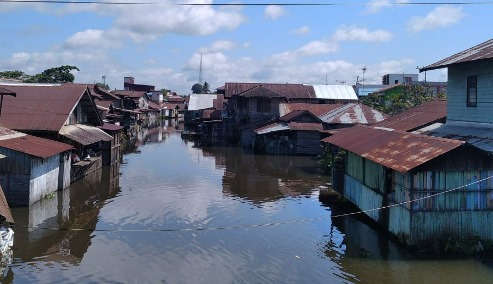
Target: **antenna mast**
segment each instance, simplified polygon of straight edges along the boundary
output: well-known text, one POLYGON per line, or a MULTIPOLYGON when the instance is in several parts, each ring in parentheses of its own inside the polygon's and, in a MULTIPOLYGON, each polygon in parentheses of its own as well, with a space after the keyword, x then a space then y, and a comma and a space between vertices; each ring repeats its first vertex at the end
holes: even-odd
POLYGON ((200 61, 199 76, 199 84, 203 85, 202 84, 202 52, 201 54, 200 61))

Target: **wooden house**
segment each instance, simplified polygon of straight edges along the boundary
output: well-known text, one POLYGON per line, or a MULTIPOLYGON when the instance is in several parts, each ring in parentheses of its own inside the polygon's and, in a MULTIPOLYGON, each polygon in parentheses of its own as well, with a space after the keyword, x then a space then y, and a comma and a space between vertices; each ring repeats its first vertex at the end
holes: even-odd
POLYGON ((320 140, 332 134, 330 130, 350 127, 359 124, 367 125, 376 123, 382 120, 388 116, 365 105, 357 103, 337 104, 317 104, 295 103, 284 103, 280 105, 280 114, 284 115, 273 122, 266 125, 253 129, 254 137, 247 136, 245 130, 242 131, 242 145, 250 145, 252 142, 254 150, 271 154, 306 155, 319 155, 323 153, 323 149, 320 140))
POLYGON ((3 87, 16 92, 16 97, 5 97, 0 120, 2 126, 29 134, 69 144, 74 147, 73 154, 77 155, 80 162, 72 164, 72 181, 83 176, 89 172, 98 169, 102 166, 101 156, 105 143, 112 143, 113 137, 99 128, 103 123, 102 119, 87 85, 69 83, 65 84, 30 84, 4 85, 3 87), (86 161, 81 161, 86 157, 86 161))
POLYGON ((255 83, 226 83, 224 87, 217 90, 224 93, 226 104, 226 111, 227 115, 225 121, 228 125, 228 136, 230 140, 239 139, 240 136, 252 136, 252 134, 245 135, 238 130, 248 131, 252 130, 252 125, 257 125, 268 121, 272 121, 282 116, 280 112, 280 105, 284 103, 296 103, 327 104, 357 102, 357 98, 356 94, 351 86, 343 85, 315 85, 295 84, 255 83))
POLYGON ((30 205, 49 195, 70 185, 70 154, 73 146, 67 144, 22 133, 2 127, 0 127, 0 184, 7 199, 8 203, 12 206, 25 206, 30 205))
POLYGON ((323 129, 323 125, 321 120, 313 114, 306 110, 304 111, 293 111, 286 115, 281 117, 274 122, 262 127, 253 130, 256 135, 253 139, 253 148, 255 152, 283 155, 317 155, 322 153, 322 148, 320 142, 323 129))
MULTIPOLYGON (((493 242, 493 227, 491 223, 493 216, 493 112, 493 101, 491 96, 493 76, 493 39, 425 67, 421 71, 448 67, 447 114, 446 123, 435 122, 423 127, 410 126, 397 120, 386 125, 384 120, 381 126, 372 127, 356 126, 325 139, 323 141, 346 150, 344 169, 333 171, 334 187, 375 221, 398 237, 405 244, 418 247, 431 243, 445 245, 448 240, 476 242, 484 240, 483 244, 493 242), (409 132, 393 129, 388 127, 407 128, 409 132)), ((412 122, 413 115, 407 115, 408 120, 412 122)))

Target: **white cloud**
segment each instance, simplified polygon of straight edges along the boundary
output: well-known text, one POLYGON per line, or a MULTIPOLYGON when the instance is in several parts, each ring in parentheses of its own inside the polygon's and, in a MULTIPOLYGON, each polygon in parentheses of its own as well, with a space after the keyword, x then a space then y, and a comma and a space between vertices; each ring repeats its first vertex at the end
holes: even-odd
POLYGON ((303 35, 308 33, 310 32, 310 28, 307 26, 303 26, 297 29, 292 30, 291 33, 299 35, 303 35))
POLYGON ((462 7, 441 6, 436 8, 425 16, 423 17, 412 17, 408 24, 408 29, 413 32, 418 32, 429 29, 442 28, 449 26, 458 22, 466 15, 462 11, 462 7))
POLYGON ((363 28, 355 26, 347 26, 343 25, 338 28, 334 34, 333 37, 335 41, 353 41, 376 42, 383 42, 388 41, 392 38, 392 34, 388 31, 380 29, 375 30, 371 31, 366 28, 363 28))
POLYGON ((339 49, 338 45, 335 44, 322 41, 313 41, 309 43, 298 49, 297 52, 299 55, 306 56, 321 54, 325 54, 335 52, 339 49))
POLYGON ((268 18, 272 19, 276 19, 284 15, 285 13, 285 11, 283 7, 278 5, 268 5, 265 9, 264 15, 268 18))
POLYGON ((389 8, 396 4, 405 4, 410 3, 410 0, 397 0, 393 2, 390 0, 372 0, 367 4, 367 8, 365 12, 368 13, 372 14, 380 12, 382 9, 389 8))
POLYGON ((223 40, 218 40, 220 41, 216 41, 209 46, 200 48, 199 51, 201 53, 214 53, 214 52, 230 50, 236 47, 237 46, 233 41, 223 40))
MULTIPOLYGON (((184 35, 210 35, 222 30, 232 30, 236 28, 244 22, 245 18, 242 14, 241 7, 221 8, 217 9, 212 6, 192 6, 176 5, 177 1, 161 1, 157 4, 153 5, 105 5, 103 10, 101 5, 94 4, 80 5, 75 4, 65 5, 54 13, 61 15, 65 15, 70 13, 91 12, 114 18, 114 25, 110 29, 113 34, 138 42, 150 41, 168 33, 174 33, 184 35)), ((205 4, 212 3, 212 0, 194 1, 194 3, 205 4)), ((148 1, 138 0, 142 2, 148 1)))
POLYGON ((102 48, 121 47, 119 41, 113 39, 106 33, 102 30, 89 29, 81 32, 78 32, 67 38, 64 44, 64 48, 82 48, 86 47, 93 48, 96 44, 98 48, 102 48))
POLYGON ((383 8, 390 7, 391 5, 391 1, 389 0, 372 0, 367 4, 367 8, 366 12, 369 13, 376 13, 380 12, 383 8))

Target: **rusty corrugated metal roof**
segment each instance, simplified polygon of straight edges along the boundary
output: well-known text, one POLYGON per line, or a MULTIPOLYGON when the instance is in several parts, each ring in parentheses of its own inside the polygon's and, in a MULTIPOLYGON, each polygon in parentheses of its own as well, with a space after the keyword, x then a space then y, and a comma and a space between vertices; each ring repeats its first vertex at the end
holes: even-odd
POLYGON ((493 58, 493 39, 489 40, 475 46, 448 57, 430 65, 424 67, 419 70, 420 72, 437 69, 443 68, 455 64, 468 62, 493 58))
POLYGON ((389 117, 382 121, 372 125, 375 126, 389 128, 402 131, 413 131, 437 122, 445 123, 447 115, 447 101, 441 100, 435 100, 424 103, 421 105, 402 112, 393 116, 389 117))
POLYGON ((456 140, 440 138, 388 129, 358 125, 340 132, 321 141, 332 144, 361 156, 374 162, 399 172, 404 173, 437 157, 450 151, 464 144, 465 142, 456 140))
POLYGON ((296 122, 289 122, 288 125, 290 130, 295 131, 323 131, 323 127, 322 123, 314 123, 296 122))
POLYGON ((363 104, 359 103, 337 104, 318 104, 296 103, 285 104, 280 104, 280 112, 281 116, 288 114, 293 111, 305 110, 309 111, 318 117, 324 122, 330 124, 348 124, 352 125, 357 124, 372 124, 383 120, 388 117, 388 115, 373 109, 363 104))
POLYGON ((19 152, 28 154, 32 156, 43 158, 48 158, 65 151, 71 150, 73 147, 67 144, 55 141, 34 136, 26 134, 5 128, 0 126, 0 147, 2 147, 13 150, 19 152))
POLYGON ((2 87, 0 87, 0 95, 7 95, 14 96, 15 98, 16 94, 16 93, 6 88, 2 87))
POLYGON ((23 131, 59 131, 76 105, 80 101, 91 123, 97 125, 101 125, 101 119, 89 93, 85 85, 81 84, 41 85, 24 85, 0 85, 16 93, 16 97, 8 96, 4 98, 0 120, 1 125, 8 128, 23 131))
POLYGON ((117 131, 123 129, 123 127, 122 126, 110 123, 104 123, 103 126, 101 126, 97 127, 103 130, 113 131, 117 131))
POLYGON ((61 135, 69 139, 77 142, 83 145, 88 145, 102 141, 108 141, 112 140, 112 136, 108 134, 102 130, 98 128, 86 125, 80 124, 73 125, 67 125, 63 126, 59 133, 61 135))
POLYGON ((113 90, 115 91, 111 91, 110 93, 117 96, 129 97, 130 98, 137 99, 142 97, 146 95, 146 92, 144 91, 136 91, 118 90, 113 90))
POLYGON ((280 114, 281 117, 294 111, 306 110, 309 111, 318 117, 320 117, 325 114, 344 105, 345 104, 319 104, 299 103, 281 103, 279 108, 280 114))
POLYGON ((262 87, 267 89, 276 94, 279 94, 280 97, 289 98, 316 98, 315 92, 312 86, 305 85, 301 84, 296 84, 282 83, 278 84, 274 83, 237 83, 231 82, 225 84, 225 98, 231 98, 232 96, 239 95, 243 93, 256 87, 262 87))
POLYGON ((384 120, 388 115, 360 103, 350 103, 342 106, 327 113, 320 117, 323 122, 330 124, 346 124, 350 125, 361 124, 372 124, 384 120))

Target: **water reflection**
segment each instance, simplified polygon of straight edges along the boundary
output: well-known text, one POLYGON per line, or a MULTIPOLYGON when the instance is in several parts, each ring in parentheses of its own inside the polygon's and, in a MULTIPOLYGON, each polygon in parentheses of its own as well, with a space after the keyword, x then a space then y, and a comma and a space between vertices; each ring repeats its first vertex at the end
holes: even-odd
POLYGON ((329 179, 318 174, 312 157, 293 157, 269 155, 253 155, 236 147, 217 147, 215 148, 203 148, 203 156, 214 156, 217 166, 221 165, 225 168, 223 178, 223 193, 229 196, 237 197, 258 204, 275 201, 287 197, 305 196, 306 197, 311 196, 315 189, 329 179))
POLYGON ((98 215, 106 200, 115 196, 119 191, 119 164, 109 167, 105 167, 74 183, 68 188, 38 202, 28 207, 11 208, 16 218, 14 252, 14 264, 19 263, 37 261, 35 262, 54 263, 76 265, 80 263, 91 242, 91 233, 98 221, 98 215))

